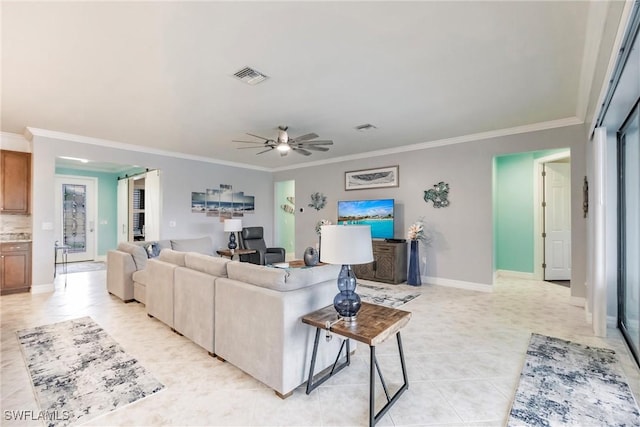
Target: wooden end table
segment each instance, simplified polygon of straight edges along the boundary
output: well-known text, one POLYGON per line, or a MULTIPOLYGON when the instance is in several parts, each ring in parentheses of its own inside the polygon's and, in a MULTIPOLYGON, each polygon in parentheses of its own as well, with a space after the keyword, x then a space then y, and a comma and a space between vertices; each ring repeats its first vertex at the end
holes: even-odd
POLYGON ((216 251, 218 255, 232 259, 234 255, 239 255, 237 256, 256 253, 258 251, 251 249, 236 249, 232 251, 228 249, 221 249, 216 251))
POLYGON ((342 369, 350 364, 350 357, 349 338, 369 345, 370 350, 370 383, 369 406, 369 426, 373 427, 386 413, 408 387, 408 379, 400 333, 400 329, 406 325, 411 317, 411 312, 363 302, 355 322, 346 322, 340 319, 332 305, 313 312, 302 317, 303 323, 316 327, 316 332, 306 392, 308 394, 342 369), (404 383, 394 395, 390 396, 375 355, 375 347, 395 334, 397 341, 404 383), (334 333, 345 338, 343 341, 335 361, 330 371, 322 377, 313 381, 315 365, 321 330, 334 333), (376 370, 379 377, 386 396, 387 402, 379 412, 375 414, 375 374, 376 370), (346 342, 346 360, 338 365, 344 348, 346 342))

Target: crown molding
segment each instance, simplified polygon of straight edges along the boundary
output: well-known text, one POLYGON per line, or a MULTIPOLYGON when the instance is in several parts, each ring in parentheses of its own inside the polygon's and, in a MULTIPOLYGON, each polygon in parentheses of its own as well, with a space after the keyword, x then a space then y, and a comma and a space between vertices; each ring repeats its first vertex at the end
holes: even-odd
POLYGON ((271 169, 272 172, 277 172, 302 168, 325 165, 353 160, 359 160, 373 157, 386 156, 394 154, 428 149, 457 144, 477 141, 513 135, 546 130, 582 124, 585 122, 577 117, 570 117, 562 119, 514 127, 444 139, 392 148, 345 156, 319 161, 311 162, 307 162, 295 165, 280 167, 271 169))
POLYGON ((232 162, 201 156, 192 155, 166 150, 162 150, 149 147, 97 138, 78 135, 62 132, 37 128, 27 127, 25 135, 30 142, 34 136, 61 140, 118 149, 145 153, 146 154, 153 154, 161 156, 191 160, 221 165, 261 171, 267 172, 271 172, 271 169, 248 164, 232 162))

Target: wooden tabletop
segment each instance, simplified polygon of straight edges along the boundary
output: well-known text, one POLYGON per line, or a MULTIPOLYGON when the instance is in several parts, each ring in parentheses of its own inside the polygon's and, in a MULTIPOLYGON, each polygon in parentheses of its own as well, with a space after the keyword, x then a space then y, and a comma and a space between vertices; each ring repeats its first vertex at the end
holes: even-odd
MULTIPOLYGON (((332 325, 329 330, 337 334, 372 346, 376 346, 395 334, 403 327, 407 324, 411 317, 411 312, 369 303, 363 302, 361 308, 357 314, 356 322, 346 322, 342 320, 332 325)), ((339 317, 333 305, 331 305, 306 315, 302 317, 302 322, 321 329, 326 329, 326 321, 333 322, 339 317)))
POLYGON ((228 257, 230 258, 235 255, 243 255, 256 253, 258 251, 251 249, 235 249, 232 254, 231 250, 227 249, 221 249, 216 251, 220 256, 228 257))
MULTIPOLYGON (((304 260, 293 260, 288 262, 290 268, 297 268, 306 267, 304 260)), ((321 266, 326 264, 324 263, 318 262, 319 263, 315 265, 317 266, 321 266)))

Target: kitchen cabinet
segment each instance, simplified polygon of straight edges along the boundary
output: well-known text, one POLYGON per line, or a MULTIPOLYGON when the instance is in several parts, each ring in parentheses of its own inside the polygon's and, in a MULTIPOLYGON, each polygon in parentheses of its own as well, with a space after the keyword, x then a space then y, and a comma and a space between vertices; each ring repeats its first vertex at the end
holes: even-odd
POLYGON ((5 242, 0 244, 0 292, 2 295, 11 293, 24 292, 29 292, 31 285, 31 242, 5 242))
POLYGON ((31 153, 6 150, 0 150, 0 212, 4 214, 30 214, 31 169, 31 153))

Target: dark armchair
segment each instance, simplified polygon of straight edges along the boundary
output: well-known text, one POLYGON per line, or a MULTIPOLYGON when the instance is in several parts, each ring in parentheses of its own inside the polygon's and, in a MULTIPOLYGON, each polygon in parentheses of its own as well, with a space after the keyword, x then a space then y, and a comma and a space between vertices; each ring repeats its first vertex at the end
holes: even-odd
POLYGON ((244 227, 240 234, 240 248, 245 249, 252 249, 257 251, 257 253, 239 256, 241 261, 261 265, 265 265, 283 262, 285 261, 285 249, 276 247, 267 248, 263 236, 263 227, 244 227))

